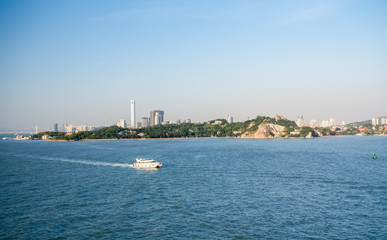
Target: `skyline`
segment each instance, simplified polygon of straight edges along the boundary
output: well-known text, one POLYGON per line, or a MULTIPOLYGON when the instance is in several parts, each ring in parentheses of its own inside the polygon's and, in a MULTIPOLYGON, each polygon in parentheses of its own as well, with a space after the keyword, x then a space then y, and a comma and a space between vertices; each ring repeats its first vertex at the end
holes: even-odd
MULTIPOLYGON (((132 104, 136 100, 131 100, 131 112, 130 119, 127 125, 126 119, 119 119, 119 121, 115 123, 108 122, 108 119, 104 119, 105 123, 106 124, 97 126, 97 125, 92 126, 86 123, 79 124, 69 123, 60 123, 64 127, 60 128, 58 126, 58 122, 53 123, 53 130, 51 130, 49 126, 42 129, 35 125, 35 133, 41 132, 50 131, 58 132, 58 130, 66 132, 74 132, 75 130, 80 131, 92 131, 96 129, 100 129, 104 127, 117 126, 124 128, 129 128, 133 129, 146 127, 151 127, 153 123, 153 125, 158 125, 179 124, 187 122, 191 123, 191 119, 181 119, 179 118, 175 120, 169 119, 164 119, 164 111, 160 110, 156 110, 150 111, 150 116, 143 116, 139 118, 142 121, 134 121, 137 123, 135 128, 132 124, 132 116, 133 111, 132 104), (152 119, 155 119, 160 112, 161 116, 157 124, 154 120, 152 124, 152 119), (69 127, 74 130, 65 130, 69 127), (145 118, 146 124, 143 126, 145 118), (140 127, 136 126, 140 123, 140 127)), ((317 120, 312 118, 308 121, 304 121, 303 115, 298 115, 297 121, 289 119, 294 122, 298 127, 307 126, 314 128, 318 127, 323 128, 331 127, 336 126, 342 126, 355 122, 344 122, 346 121, 336 122, 336 118, 331 118, 323 120, 317 120)), ((380 124, 384 125, 387 119, 387 115, 383 116, 379 116, 371 119, 366 119, 372 122, 372 125, 376 125, 380 124)), ((193 122, 199 124, 216 120, 224 119, 229 123, 234 123, 233 116, 228 115, 225 117, 220 117, 216 119, 210 119, 206 121, 200 122, 193 122)), ((33 133, 32 129, 10 129, 2 131, 0 128, 0 133, 13 132, 17 131, 26 133, 27 132, 33 133)), ((276 116, 262 116, 265 117, 270 117, 274 118, 279 117, 287 117, 276 114, 276 116)), ((247 116, 245 120, 240 121, 238 122, 242 122, 255 119, 247 116)), ((256 117, 260 117, 259 115, 256 117)))
POLYGON ((130 120, 130 100, 135 98, 137 121, 154 109, 164 109, 167 120, 190 119, 194 122, 202 122, 232 115, 235 121, 244 121, 246 117, 254 118, 258 115, 273 116, 277 113, 294 121, 302 114, 306 121, 336 118, 337 122, 352 122, 366 120, 386 114, 387 64, 387 3, 383 1, 280 1, 273 2, 241 1, 186 2, 172 1, 117 1, 113 3, 88 1, 51 2, 47 1, 0 1, 0 129, 33 129, 36 125, 51 129, 54 123, 64 122, 77 124, 102 125, 107 118, 112 125, 120 119, 130 120))
MULTIPOLYGON (((50 130, 51 128, 55 129, 55 125, 59 123, 63 125, 74 125, 91 127, 95 128, 96 127, 113 126, 120 123, 124 120, 130 128, 137 128, 132 125, 133 118, 132 116, 134 112, 135 119, 135 123, 142 122, 145 117, 152 122, 150 119, 152 119, 152 115, 155 112, 162 112, 163 116, 165 111, 157 110, 148 111, 148 115, 140 116, 136 115, 136 109, 135 105, 137 100, 131 99, 129 105, 130 103, 130 112, 127 118, 111 119, 104 118, 101 122, 96 125, 90 124, 86 122, 73 122, 75 121, 64 122, 60 120, 51 124, 51 126, 45 126, 43 128, 39 128, 39 132, 44 131, 50 130)), ((318 119, 310 117, 304 119, 302 114, 293 119, 288 119, 295 122, 297 126, 301 116, 303 120, 303 125, 309 126, 311 121, 313 121, 321 125, 321 122, 324 126, 324 122, 336 121, 336 117, 332 116, 330 118, 322 119, 318 119)), ((1 129, 0 127, 0 132, 19 131, 31 131, 38 128, 38 125, 31 126, 33 127, 22 129, 21 128, 15 129, 1 129)), ((229 118, 233 119, 232 115, 227 114, 227 116, 220 116, 216 118, 204 120, 205 121, 193 121, 198 123, 202 122, 206 122, 219 119, 226 119, 229 123, 229 118)), ((186 119, 177 118, 175 119, 171 119, 162 117, 163 120, 162 123, 165 121, 175 123, 175 121, 183 121, 187 120, 192 121, 189 117, 186 119)), ((373 120, 377 118, 386 118, 387 114, 375 116, 369 119, 362 119, 358 122, 369 120, 373 120)), ((252 117, 250 116, 246 116, 245 119, 237 121, 238 122, 242 122, 256 118, 259 114, 252 117)), ((343 121, 345 124, 354 123, 343 120, 339 120, 341 121, 337 121, 337 125, 343 125, 343 121)), ((278 114, 274 114, 277 115, 282 116, 284 115, 278 114)), ((265 115, 268 117, 276 117, 274 116, 269 116, 265 115)), ((283 117, 287 118, 286 116, 283 117)))

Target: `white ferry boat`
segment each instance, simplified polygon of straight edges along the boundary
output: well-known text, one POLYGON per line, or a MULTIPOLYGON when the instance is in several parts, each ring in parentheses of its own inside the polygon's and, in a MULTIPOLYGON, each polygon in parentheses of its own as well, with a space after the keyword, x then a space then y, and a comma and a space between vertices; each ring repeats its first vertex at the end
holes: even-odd
POLYGON ((136 163, 133 163, 133 167, 140 168, 160 168, 162 165, 163 164, 152 159, 150 159, 136 158, 136 163))

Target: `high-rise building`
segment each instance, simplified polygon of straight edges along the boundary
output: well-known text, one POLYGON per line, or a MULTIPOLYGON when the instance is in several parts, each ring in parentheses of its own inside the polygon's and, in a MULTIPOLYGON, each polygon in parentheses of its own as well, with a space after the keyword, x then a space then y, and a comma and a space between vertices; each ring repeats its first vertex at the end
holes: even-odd
POLYGON ((150 112, 150 126, 152 126, 156 125, 156 113, 158 113, 159 120, 159 124, 164 121, 164 111, 159 110, 155 110, 150 112))
POLYGON ((387 124, 387 118, 383 117, 382 119, 381 117, 381 124, 383 124, 383 125, 387 124))
POLYGON ((298 127, 302 127, 304 124, 304 120, 302 115, 301 114, 298 118, 297 122, 296 123, 298 127))
POLYGON ((149 118, 145 117, 143 117, 142 120, 142 127, 148 127, 149 125, 149 118))
POLYGON ((131 100, 131 128, 136 128, 136 122, 135 107, 135 100, 131 100))
POLYGON ((136 124, 136 128, 142 128, 142 122, 137 122, 136 124))
POLYGON ((227 115, 227 121, 229 124, 233 123, 233 117, 231 115, 227 115))
POLYGON ((379 118, 373 118, 372 121, 372 125, 374 125, 375 126, 380 124, 380 122, 379 118))
POLYGON ((122 128, 126 128, 127 126, 126 121, 124 119, 120 119, 120 121, 121 122, 117 123, 117 127, 118 126, 122 128))
POLYGON ((54 125, 54 132, 58 132, 58 124, 56 122, 54 125))
POLYGON ((155 114, 154 125, 160 125, 162 121, 161 120, 161 116, 159 112, 156 112, 155 114))
POLYGON ((76 129, 72 131, 75 132, 87 131, 87 126, 85 125, 82 125, 78 126, 74 126, 73 129, 76 129))
POLYGON ((74 133, 76 130, 76 126, 75 128, 73 124, 69 124, 71 125, 67 125, 66 128, 66 132, 69 133, 74 133))

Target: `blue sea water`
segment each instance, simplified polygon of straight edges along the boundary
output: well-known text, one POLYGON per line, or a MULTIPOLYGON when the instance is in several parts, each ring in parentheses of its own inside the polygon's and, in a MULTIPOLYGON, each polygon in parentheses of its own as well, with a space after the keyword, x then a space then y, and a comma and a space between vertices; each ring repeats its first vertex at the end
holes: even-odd
POLYGON ((333 137, 335 138, 262 140, 252 139, 175 139, 157 140, 64 142, 0 140, 0 239, 7 239, 158 239, 387 239, 387 137, 333 137), (123 164, 134 162, 136 157, 148 157, 164 163, 161 170, 141 170, 127 167, 123 164), (372 152, 377 152, 378 160, 372 160, 372 152))

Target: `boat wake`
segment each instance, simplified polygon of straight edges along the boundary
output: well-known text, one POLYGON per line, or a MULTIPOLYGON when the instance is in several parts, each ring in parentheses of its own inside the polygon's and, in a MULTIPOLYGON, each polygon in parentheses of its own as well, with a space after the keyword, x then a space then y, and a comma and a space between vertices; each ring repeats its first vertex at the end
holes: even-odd
POLYGON ((87 160, 75 159, 71 159, 58 157, 38 156, 18 154, 11 154, 14 156, 29 158, 39 159, 43 160, 58 161, 62 162, 75 163, 88 165, 101 166, 118 167, 122 167, 124 168, 129 167, 133 167, 133 164, 119 163, 106 162, 87 160))
POLYGON ((102 166, 119 167, 124 167, 122 168, 129 167, 133 167, 133 164, 118 163, 104 162, 95 161, 83 160, 77 160, 61 158, 45 157, 45 159, 50 160, 55 160, 63 162, 75 163, 82 164, 98 166, 102 166))

